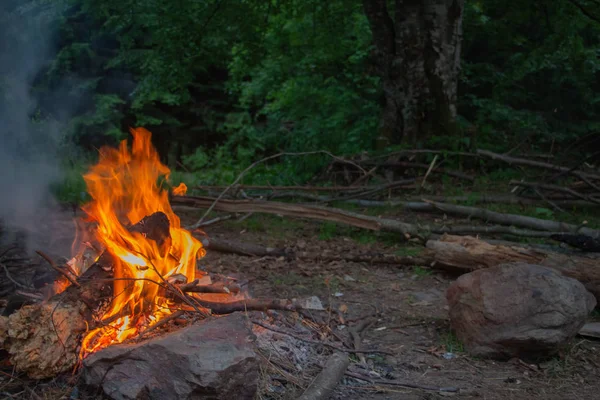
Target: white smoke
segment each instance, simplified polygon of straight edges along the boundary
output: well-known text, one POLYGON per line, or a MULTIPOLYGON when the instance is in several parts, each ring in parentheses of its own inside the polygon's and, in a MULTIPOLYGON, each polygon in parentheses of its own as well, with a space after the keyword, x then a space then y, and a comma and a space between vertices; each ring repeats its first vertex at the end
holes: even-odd
POLYGON ((56 43, 57 9, 50 3, 15 0, 2 0, 0 7, 0 191, 0 219, 9 229, 28 233, 29 246, 44 246, 34 238, 46 233, 43 228, 47 228, 48 214, 54 210, 50 189, 52 184, 61 178, 60 165, 57 151, 61 133, 60 124, 37 120, 38 105, 33 90, 35 80, 56 52, 56 43))

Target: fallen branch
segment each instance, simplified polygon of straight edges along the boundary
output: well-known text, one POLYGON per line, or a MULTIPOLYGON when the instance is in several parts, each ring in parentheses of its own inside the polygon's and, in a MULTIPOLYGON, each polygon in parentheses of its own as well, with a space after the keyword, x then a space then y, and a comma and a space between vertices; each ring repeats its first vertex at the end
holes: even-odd
MULTIPOLYGON (((256 190, 276 192, 281 191, 295 191, 318 192, 347 192, 366 191, 376 189, 382 185, 356 186, 303 186, 299 185, 285 186, 259 185, 236 185, 232 188, 235 190, 239 189, 241 190, 252 191, 256 190)), ((201 190, 210 190, 221 191, 225 190, 228 186, 208 186, 205 185, 196 187, 201 190)))
POLYGON ((340 380, 341 380, 350 363, 347 355, 339 352, 334 352, 327 360, 322 371, 305 391, 297 400, 325 400, 329 398, 340 380))
POLYGON ((194 302, 195 302, 201 306, 209 309, 216 314, 229 314, 235 312, 276 310, 291 311, 298 311, 302 308, 289 300, 281 299, 270 300, 268 299, 246 299, 229 302, 217 302, 204 300, 197 297, 193 297, 194 302))
POLYGON ((600 204, 600 200, 597 199, 592 196, 585 195, 578 192, 570 188, 562 187, 558 185, 524 182, 512 180, 508 183, 511 185, 537 189, 542 189, 549 190, 557 192, 566 193, 572 195, 572 196, 591 203, 600 204))
POLYGON ((192 229, 195 229, 201 225, 206 217, 210 214, 216 203, 233 187, 241 180, 246 173, 256 166, 264 162, 284 156, 299 156, 319 154, 325 154, 340 162, 353 165, 366 174, 367 172, 359 165, 351 161, 346 160, 340 157, 338 157, 327 151, 319 150, 320 151, 303 152, 293 153, 287 152, 283 152, 264 158, 253 163, 241 172, 235 180, 230 185, 225 188, 213 203, 208 208, 201 218, 194 224, 192 229))
POLYGON ((597 230, 556 221, 547 220, 526 216, 511 214, 500 213, 480 208, 454 205, 427 201, 440 211, 479 219, 504 225, 511 225, 524 228, 555 232, 569 232, 573 233, 577 232, 592 237, 600 237, 600 231, 597 230))
POLYGON ((522 262, 541 265, 555 269, 565 275, 578 280, 593 294, 600 300, 600 275, 599 260, 595 258, 565 254, 537 249, 530 249, 517 246, 493 245, 469 236, 464 237, 445 235, 439 240, 430 240, 425 244, 428 250, 426 254, 435 259, 431 266, 435 268, 456 271, 465 273, 473 270, 490 267, 511 262, 522 262))
POLYGON ((526 166, 548 170, 559 172, 565 172, 585 180, 593 179, 594 180, 600 180, 600 175, 593 174, 575 170, 565 167, 543 162, 508 156, 484 150, 477 150, 477 154, 491 158, 491 159, 505 162, 510 165, 512 164, 526 166))
MULTIPOLYGON (((312 206, 275 202, 271 202, 251 200, 236 200, 214 199, 210 198, 185 196, 186 197, 173 197, 173 204, 192 206, 203 208, 211 207, 215 210, 229 212, 257 212, 303 218, 330 221, 376 231, 383 230, 408 234, 416 234, 417 231, 414 226, 390 219, 386 219, 362 215, 348 211, 319 206, 312 206)), ((187 229, 193 230, 193 226, 187 229)))
MULTIPOLYGON (((544 203, 539 200, 534 198, 521 197, 513 195, 499 194, 468 196, 410 196, 406 198, 394 198, 386 200, 372 200, 360 198, 347 199, 334 197, 322 196, 299 192, 282 192, 280 193, 274 193, 268 196, 268 200, 287 198, 294 198, 324 203, 341 202, 356 205, 360 207, 397 207, 402 206, 408 202, 417 202, 424 200, 447 203, 460 203, 467 202, 473 204, 494 204, 527 205, 539 205, 544 203)), ((596 204, 581 200, 577 200, 558 198, 560 199, 550 198, 557 205, 567 208, 593 206, 596 204)))
MULTIPOLYGON (((406 238, 417 237, 425 239, 432 233, 441 234, 445 233, 464 234, 507 234, 525 237, 548 237, 552 234, 562 232, 574 232, 593 237, 600 236, 600 231, 570 224, 520 215, 499 213, 480 208, 454 205, 430 201, 420 202, 406 202, 400 205, 406 210, 424 212, 440 211, 463 216, 476 218, 505 225, 527 228, 532 230, 522 230, 512 227, 488 227, 454 226, 448 225, 434 226, 424 225, 420 226, 406 223, 392 219, 369 216, 352 212, 328 207, 253 200, 221 200, 215 204, 214 208, 221 211, 230 212, 256 212, 320 220, 330 221, 375 231, 384 231, 402 233, 406 238)), ((213 204, 213 198, 187 197, 174 198, 174 203, 203 208, 213 204)), ((252 250, 245 253, 253 253, 252 250)))
MULTIPOLYGON (((430 164, 419 163, 409 162, 396 161, 394 162, 384 162, 376 163, 377 166, 384 167, 397 167, 410 168, 429 169, 430 164)), ((436 174, 446 175, 469 181, 470 182, 474 182, 475 178, 474 177, 458 171, 450 170, 442 168, 438 168, 430 172, 436 174)), ((370 166, 375 164, 371 162, 366 162, 365 165, 370 166)))

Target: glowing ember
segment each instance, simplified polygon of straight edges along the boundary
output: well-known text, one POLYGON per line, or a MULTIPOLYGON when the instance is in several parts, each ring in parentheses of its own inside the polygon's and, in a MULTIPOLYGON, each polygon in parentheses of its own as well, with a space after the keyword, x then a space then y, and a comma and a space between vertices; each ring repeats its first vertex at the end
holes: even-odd
MULTIPOLYGON (((167 298, 161 296, 159 290, 165 279, 176 274, 184 275, 188 281, 194 280, 196 271, 196 261, 205 254, 202 244, 180 225, 180 220, 171 209, 168 198, 168 192, 160 186, 160 180, 167 180, 170 170, 160 162, 158 154, 151 144, 151 133, 143 128, 132 129, 133 141, 131 151, 127 146, 127 142, 123 141, 118 149, 101 148, 99 161, 84 177, 89 193, 93 200, 85 206, 84 210, 91 220, 98 224, 94 237, 115 260, 114 271, 114 297, 109 309, 101 319, 111 322, 103 327, 88 332, 82 343, 82 357, 114 343, 119 343, 139 333, 140 329, 171 313, 174 306, 167 298), (169 220, 170 240, 163 246, 141 233, 128 230, 132 225, 157 212, 163 212, 169 220)), ((174 192, 178 195, 185 194, 186 186, 181 184, 174 192)))

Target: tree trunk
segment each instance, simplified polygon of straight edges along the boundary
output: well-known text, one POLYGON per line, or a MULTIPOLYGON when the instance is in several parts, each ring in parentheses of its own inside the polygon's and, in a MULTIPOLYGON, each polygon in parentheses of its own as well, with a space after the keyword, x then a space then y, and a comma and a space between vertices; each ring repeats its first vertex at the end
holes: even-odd
POLYGON ((394 13, 388 9, 386 0, 363 0, 364 10, 370 24, 373 36, 383 89, 384 103, 380 124, 379 148, 404 140, 415 144, 433 134, 446 135, 455 133, 457 85, 460 62, 462 19, 464 0, 396 0, 394 13))

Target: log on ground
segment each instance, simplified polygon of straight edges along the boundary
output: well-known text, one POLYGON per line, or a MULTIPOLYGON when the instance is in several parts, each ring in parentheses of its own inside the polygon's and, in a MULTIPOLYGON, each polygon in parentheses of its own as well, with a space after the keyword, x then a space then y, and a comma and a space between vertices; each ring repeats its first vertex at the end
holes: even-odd
POLYGON ((433 266, 436 268, 449 270, 457 272, 468 272, 479 269, 491 267, 510 262, 522 262, 541 265, 555 269, 564 275, 578 280, 598 299, 600 299, 600 260, 591 256, 558 253, 539 249, 529 249, 517 246, 494 245, 469 236, 464 237, 448 235, 444 235, 440 240, 429 240, 426 245, 428 254, 434 261, 433 266))
MULTIPOLYGON (((104 252, 95 263, 91 266, 77 279, 77 283, 68 287, 62 292, 52 297, 46 302, 24 306, 9 316, 6 322, 6 332, 0 334, 0 336, 6 336, 3 346, 9 353, 11 363, 18 371, 25 372, 32 378, 40 379, 52 377, 62 372, 72 369, 78 360, 78 352, 81 336, 87 329, 95 325, 94 317, 103 311, 110 304, 113 294, 114 260, 110 253, 104 252)), ((148 239, 156 241, 161 249, 165 248, 170 244, 169 221, 164 213, 156 213, 129 227, 129 231, 143 233, 148 239)))

